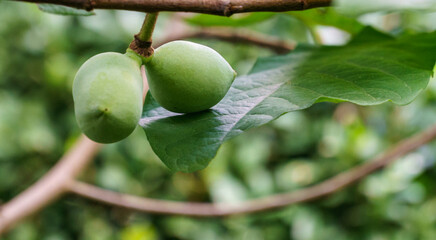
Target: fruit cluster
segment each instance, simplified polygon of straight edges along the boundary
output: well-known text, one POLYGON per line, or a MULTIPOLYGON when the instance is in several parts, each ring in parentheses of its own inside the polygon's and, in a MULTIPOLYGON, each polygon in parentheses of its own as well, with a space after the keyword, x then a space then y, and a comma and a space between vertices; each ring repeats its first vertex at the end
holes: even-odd
POLYGON ((178 113, 191 113, 206 110, 217 104, 226 94, 235 78, 236 73, 221 55, 209 47, 186 41, 175 41, 163 45, 156 49, 153 55, 147 58, 143 59, 129 51, 125 54, 109 52, 96 55, 85 62, 78 71, 73 83, 73 95, 77 122, 83 133, 96 142, 105 143, 111 143, 122 140, 131 134, 135 128, 141 116, 142 110, 142 93, 143 85, 140 70, 140 65, 145 64, 147 78, 150 88, 150 93, 161 106, 170 111, 178 113))

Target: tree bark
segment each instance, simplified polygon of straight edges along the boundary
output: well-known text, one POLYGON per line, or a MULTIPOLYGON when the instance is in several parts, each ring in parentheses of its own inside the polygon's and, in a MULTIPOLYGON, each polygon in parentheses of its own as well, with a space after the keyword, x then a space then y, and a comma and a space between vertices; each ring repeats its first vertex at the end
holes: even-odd
POLYGON ((226 16, 230 16, 235 13, 258 12, 266 12, 264 11, 277 12, 311 9, 312 8, 329 6, 332 0, 201 0, 203 1, 195 0, 13 0, 16 1, 39 3, 47 3, 67 6, 80 9, 84 9, 90 11, 94 9, 111 9, 126 10, 146 12, 152 12, 169 11, 205 13, 226 16))

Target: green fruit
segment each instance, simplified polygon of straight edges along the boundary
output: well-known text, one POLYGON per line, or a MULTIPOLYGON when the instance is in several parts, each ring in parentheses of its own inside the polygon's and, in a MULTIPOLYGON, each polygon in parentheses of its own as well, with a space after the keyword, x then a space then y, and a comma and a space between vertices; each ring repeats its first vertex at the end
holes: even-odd
POLYGON ((110 143, 119 141, 130 135, 135 128, 140 118, 142 111, 142 79, 140 71, 140 63, 125 55, 118 53, 109 52, 96 55, 85 62, 78 71, 73 84, 73 95, 75 106, 75 113, 77 122, 83 133, 96 142, 105 143, 110 143))
POLYGON ((147 62, 145 60, 146 72, 151 94, 161 106, 170 111, 180 113, 185 113, 196 112, 208 109, 217 104, 226 94, 235 78, 236 73, 222 56, 211 48, 195 43, 184 41, 175 41, 163 45, 156 49, 152 57, 147 62))

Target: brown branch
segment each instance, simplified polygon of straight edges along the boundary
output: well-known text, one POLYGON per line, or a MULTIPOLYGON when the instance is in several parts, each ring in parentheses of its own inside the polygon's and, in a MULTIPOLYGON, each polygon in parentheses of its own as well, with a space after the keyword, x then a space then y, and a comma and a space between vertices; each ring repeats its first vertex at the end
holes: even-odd
POLYGON ((225 41, 232 43, 241 43, 250 44, 270 49, 280 54, 288 53, 295 48, 295 44, 293 44, 283 40, 255 32, 246 30, 236 30, 225 28, 207 28, 209 29, 193 30, 187 30, 183 32, 176 34, 169 35, 169 37, 161 40, 156 43, 156 47, 171 41, 192 38, 217 39, 225 41))
POLYGON ((266 11, 279 12, 297 10, 303 10, 311 8, 330 6, 332 0, 204 0, 200 1, 196 0, 13 0, 16 1, 39 3, 48 3, 68 6, 80 9, 90 10, 95 9, 110 9, 127 10, 147 12, 172 11, 185 12, 192 12, 212 14, 227 16, 237 13, 266 11))
POLYGON ((70 181, 75 178, 90 161, 98 150, 100 145, 90 140, 83 135, 78 141, 73 148, 69 150, 51 170, 41 179, 29 188, 2 206, 0 210, 0 235, 5 232, 11 227, 21 220, 31 215, 58 198, 61 195, 65 192, 70 181))
POLYGON ((133 210, 153 213, 183 215, 203 217, 208 217, 225 216, 239 214, 251 213, 273 209, 298 203, 310 201, 333 193, 363 178, 373 172, 391 163, 396 159, 412 151, 436 138, 436 124, 434 126, 412 137, 402 141, 393 148, 373 160, 339 174, 325 181, 311 187, 288 193, 274 195, 260 199, 252 200, 235 204, 187 203, 150 199, 118 193, 106 190, 87 184, 79 182, 73 182, 70 186, 70 191, 78 195, 108 204, 133 210))

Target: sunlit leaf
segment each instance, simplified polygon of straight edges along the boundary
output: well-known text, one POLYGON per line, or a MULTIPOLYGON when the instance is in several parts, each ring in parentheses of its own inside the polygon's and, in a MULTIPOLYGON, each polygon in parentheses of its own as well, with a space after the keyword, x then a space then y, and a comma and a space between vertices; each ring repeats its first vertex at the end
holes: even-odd
POLYGON ((157 232, 156 234, 156 229, 151 225, 147 223, 144 223, 140 224, 136 224, 130 225, 125 228, 121 231, 120 238, 122 240, 154 240, 158 239, 157 232))

